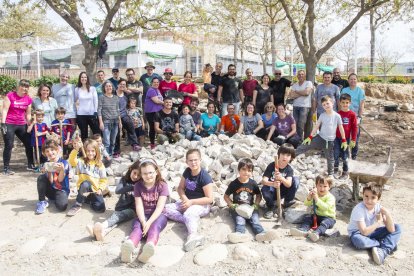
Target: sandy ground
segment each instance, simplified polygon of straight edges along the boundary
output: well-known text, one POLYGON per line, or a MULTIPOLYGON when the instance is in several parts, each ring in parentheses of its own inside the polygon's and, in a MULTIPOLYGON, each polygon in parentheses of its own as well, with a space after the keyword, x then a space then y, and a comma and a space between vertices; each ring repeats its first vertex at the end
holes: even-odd
MULTIPOLYGON (((403 234, 397 251, 387 259, 383 266, 375 265, 367 251, 357 251, 352 249, 346 233, 346 224, 349 219, 350 209, 338 215, 337 226, 342 236, 331 238, 323 238, 316 244, 304 239, 296 239, 287 235, 289 229, 292 225, 285 223, 279 228, 280 238, 270 243, 259 243, 254 241, 244 244, 252 255, 245 260, 235 260, 233 254, 236 246, 228 243, 226 237, 234 227, 226 209, 220 210, 217 216, 212 215, 201 220, 201 233, 207 237, 207 244, 189 253, 183 253, 182 248, 186 230, 184 226, 170 221, 162 233, 155 256, 149 264, 142 264, 137 261, 131 264, 120 263, 120 246, 125 236, 129 234, 131 223, 125 223, 108 234, 104 242, 97 242, 88 237, 85 228, 86 224, 97 221, 102 221, 110 216, 117 200, 116 196, 106 199, 107 211, 102 214, 93 213, 87 206, 76 217, 69 218, 63 213, 58 213, 53 205, 42 215, 34 215, 37 200, 36 181, 36 174, 25 171, 25 160, 20 147, 13 152, 11 167, 17 172, 14 176, 0 176, 0 270, 2 275, 47 275, 60 273, 64 275, 114 275, 143 273, 143 275, 188 275, 196 273, 202 275, 273 275, 277 274, 296 275, 367 275, 371 274, 402 275, 413 275, 414 267, 414 244, 409 241, 414 240, 414 211, 412 206, 414 171, 414 131, 408 131, 403 134, 393 134, 390 122, 366 120, 366 126, 377 138, 377 143, 368 142, 368 136, 362 132, 361 159, 374 162, 386 162, 386 146, 393 145, 392 161, 397 163, 397 169, 394 176, 387 184, 390 189, 383 194, 382 204, 391 210, 396 222, 403 226, 403 234), (223 259, 209 266, 201 266, 194 263, 194 256, 213 244, 223 244, 216 251, 207 254, 207 259, 213 260, 223 254, 223 259)), ((274 221, 262 219, 263 225, 267 230, 274 226, 274 221)))

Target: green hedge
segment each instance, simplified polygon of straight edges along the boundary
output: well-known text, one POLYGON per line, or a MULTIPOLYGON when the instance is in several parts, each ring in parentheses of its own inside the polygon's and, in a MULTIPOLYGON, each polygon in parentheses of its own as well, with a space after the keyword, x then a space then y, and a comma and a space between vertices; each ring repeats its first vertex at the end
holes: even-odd
POLYGON ((50 86, 51 86, 56 83, 60 83, 58 82, 60 81, 58 77, 50 76, 42 76, 41 78, 31 81, 31 86, 38 87, 42 84, 46 84, 50 86))
POLYGON ((390 78, 388 82, 390 83, 407 84, 411 83, 412 82, 411 77, 399 76, 395 76, 391 78, 390 78))
POLYGON ((0 75, 0 95, 5 95, 10 91, 15 90, 17 85, 17 81, 13 78, 9 76, 5 75, 0 75))

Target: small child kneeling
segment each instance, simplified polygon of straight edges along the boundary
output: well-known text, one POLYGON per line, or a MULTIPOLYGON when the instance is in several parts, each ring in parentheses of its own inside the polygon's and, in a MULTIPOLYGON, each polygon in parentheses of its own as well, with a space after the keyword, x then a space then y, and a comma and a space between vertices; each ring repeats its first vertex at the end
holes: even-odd
POLYGON ((253 163, 249 158, 241 159, 238 165, 239 177, 230 183, 223 197, 230 209, 230 213, 235 222, 235 233, 230 233, 228 236, 228 240, 232 243, 236 243, 247 242, 251 240, 250 235, 246 234, 245 230, 246 221, 248 221, 251 225, 257 241, 270 241, 277 238, 277 233, 273 230, 266 232, 260 224, 258 210, 260 202, 262 198, 260 190, 256 182, 252 179, 251 179, 254 167, 253 163), (243 216, 239 214, 240 212, 239 208, 243 208, 245 214, 243 216), (231 194, 233 196, 233 200, 229 199, 231 194))
POLYGON ((313 215, 306 215, 300 227, 298 228, 291 228, 290 232, 292 236, 308 236, 313 242, 317 242, 319 240, 319 236, 325 234, 326 230, 332 228, 336 222, 336 205, 335 198, 329 191, 333 183, 333 179, 326 175, 324 176, 318 175, 316 179, 316 189, 311 190, 304 202, 305 206, 309 206, 313 205, 313 215), (317 224, 314 230, 312 226, 314 225, 313 216, 316 212, 317 224))
POLYGON ((400 225, 394 223, 393 219, 389 211, 379 203, 382 192, 382 186, 376 183, 368 183, 368 186, 363 188, 363 202, 361 202, 354 207, 352 211, 348 228, 348 234, 353 245, 358 249, 371 249, 374 262, 379 265, 383 264, 386 257, 397 249, 397 245, 400 239, 402 230, 400 225))

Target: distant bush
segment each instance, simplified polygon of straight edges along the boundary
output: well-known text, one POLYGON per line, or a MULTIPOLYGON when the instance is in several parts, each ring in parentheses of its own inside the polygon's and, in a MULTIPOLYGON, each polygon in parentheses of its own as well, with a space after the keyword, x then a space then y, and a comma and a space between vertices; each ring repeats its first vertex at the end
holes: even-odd
POLYGON ((388 82, 391 83, 406 84, 411 83, 411 79, 410 77, 402 76, 393 76, 395 77, 390 78, 388 82))
POLYGON ((359 81, 367 83, 382 82, 374 76, 372 75, 366 75, 368 76, 363 76, 359 78, 359 81))
POLYGON ((50 86, 51 86, 56 83, 59 83, 59 78, 54 76, 42 76, 41 78, 31 81, 31 86, 38 87, 42 84, 46 84, 50 86))
POLYGON ((9 76, 5 75, 0 75, 0 95, 5 95, 10 91, 15 90, 17 85, 17 81, 13 78, 9 76))

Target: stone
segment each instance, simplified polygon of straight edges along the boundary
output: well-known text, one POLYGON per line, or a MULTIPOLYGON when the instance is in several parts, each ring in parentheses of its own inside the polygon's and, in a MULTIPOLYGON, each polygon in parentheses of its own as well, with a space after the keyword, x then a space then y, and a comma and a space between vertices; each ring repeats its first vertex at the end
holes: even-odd
POLYGON ((122 163, 118 165, 112 166, 113 171, 115 176, 123 176, 123 175, 128 169, 132 163, 130 162, 126 163, 122 163))
POLYGON ((234 248, 232 256, 234 260, 241 260, 245 261, 250 262, 256 259, 260 258, 259 254, 254 250, 243 244, 239 244, 234 248))
POLYGON ((301 252, 299 253, 299 257, 304 260, 322 259, 323 258, 326 256, 326 250, 322 247, 318 245, 305 245, 301 247, 300 246, 301 252))
POLYGON ((307 209, 307 207, 302 204, 296 204, 294 208, 288 208, 285 212, 285 216, 284 218, 287 222, 295 224, 303 222, 302 221, 304 216, 309 213, 307 209))
POLYGON ((43 248, 47 241, 47 238, 45 237, 38 237, 40 238, 33 239, 26 242, 19 248, 19 253, 22 255, 30 255, 34 254, 38 252, 43 248))
POLYGON ((214 204, 214 205, 219 207, 222 208, 226 207, 227 205, 227 204, 224 200, 223 195, 222 195, 218 193, 213 192, 214 204))
POLYGON ((307 196, 309 193, 309 189, 303 184, 302 183, 304 182, 301 182, 295 195, 295 198, 302 202, 304 202, 307 197, 307 196))
POLYGON ((219 173, 221 178, 221 172, 223 168, 223 167, 220 161, 218 160, 216 160, 211 163, 209 167, 208 166, 209 171, 213 171, 217 173, 218 175, 219 173))
POLYGON ((223 166, 230 165, 234 162, 236 162, 236 160, 231 153, 223 152, 225 153, 223 153, 218 157, 220 161, 223 165, 223 166))
POLYGON ((148 262, 156 267, 169 267, 177 263, 181 260, 185 253, 184 252, 180 246, 166 245, 161 245, 156 247, 154 256, 152 256, 148 262))
POLYGON ((273 246, 272 251, 273 256, 274 256, 278 259, 284 259, 286 255, 286 251, 283 247, 277 246, 273 246))
POLYGON ((140 153, 136 151, 131 151, 129 154, 130 159, 134 162, 138 160, 140 157, 140 153))
POLYGON ((107 167, 109 168, 106 168, 106 172, 107 176, 113 176, 114 174, 114 173, 111 167, 107 167))
POLYGON ((252 154, 248 147, 243 144, 239 144, 233 148, 231 152, 236 159, 247 158, 252 158, 252 154))
POLYGON ((196 254, 194 258, 194 263, 195 263, 201 266, 205 266, 214 265, 214 264, 227 258, 228 254, 228 252, 227 247, 223 244, 212 244, 207 247, 196 254))
POLYGON ((242 216, 243 218, 250 219, 252 215, 254 210, 253 206, 246 204, 241 204, 240 206, 239 204, 235 210, 236 211, 238 215, 242 216))

